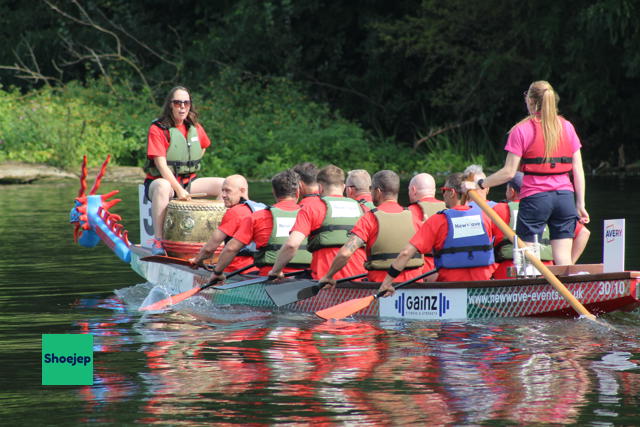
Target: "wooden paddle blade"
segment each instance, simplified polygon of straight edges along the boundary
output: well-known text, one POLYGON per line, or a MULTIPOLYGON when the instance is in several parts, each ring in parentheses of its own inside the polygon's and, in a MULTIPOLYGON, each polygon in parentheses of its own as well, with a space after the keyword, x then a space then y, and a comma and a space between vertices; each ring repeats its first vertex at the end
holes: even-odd
POLYGON ((141 311, 152 311, 161 310, 171 305, 175 304, 184 300, 200 292, 203 289, 200 287, 196 287, 184 292, 164 299, 152 304, 146 306, 139 309, 141 311))
POLYGON ((312 280, 298 280, 279 284, 273 284, 265 287, 265 290, 275 305, 279 307, 312 297, 318 293, 322 286, 317 283, 319 282, 312 280))
POLYGON ((341 319, 349 316, 367 307, 375 300, 375 295, 350 300, 334 306, 315 312, 316 315, 326 320, 335 319, 341 319))

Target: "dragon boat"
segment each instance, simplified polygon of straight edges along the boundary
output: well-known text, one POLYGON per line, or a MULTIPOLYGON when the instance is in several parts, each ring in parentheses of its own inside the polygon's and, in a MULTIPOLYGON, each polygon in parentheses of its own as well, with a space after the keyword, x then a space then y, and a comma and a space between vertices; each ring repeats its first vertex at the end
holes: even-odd
MULTIPOLYGON (((574 317, 578 315, 565 299, 542 277, 467 282, 425 283, 418 282, 402 287, 393 297, 376 299, 365 308, 357 312, 354 316, 425 320, 454 319, 458 320, 512 317, 574 317)), ((96 194, 109 159, 105 160, 90 193, 86 195, 86 157, 82 165, 81 187, 70 216, 70 222, 75 225, 74 238, 79 244, 91 248, 102 240, 121 259, 149 283, 169 289, 177 293, 205 285, 211 274, 204 268, 194 269, 181 263, 168 261, 160 263, 147 261, 151 254, 149 248, 131 244, 118 215, 108 212, 120 199, 109 201, 118 191, 102 195, 96 194)), ((639 271, 603 272, 603 264, 553 266, 553 272, 575 297, 592 313, 598 315, 619 311, 631 311, 640 306, 639 271)), ((314 295, 280 307, 276 305, 269 294, 269 287, 290 283, 297 279, 286 279, 279 283, 262 282, 223 290, 210 287, 198 294, 216 306, 238 305, 305 313, 313 313, 349 300, 371 296, 376 293, 379 284, 370 282, 349 282, 340 284, 334 289, 322 289, 314 295)), ((256 276, 240 275, 234 279, 241 282, 256 276)))

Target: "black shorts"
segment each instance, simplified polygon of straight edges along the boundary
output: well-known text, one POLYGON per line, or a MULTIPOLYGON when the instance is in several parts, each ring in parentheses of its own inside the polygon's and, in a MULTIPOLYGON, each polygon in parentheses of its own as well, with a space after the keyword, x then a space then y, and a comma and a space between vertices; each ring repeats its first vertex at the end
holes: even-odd
POLYGON ((534 235, 538 235, 538 241, 540 241, 545 225, 549 226, 551 240, 569 238, 573 239, 575 231, 576 223, 578 218, 573 191, 563 190, 557 191, 542 192, 524 198, 520 201, 516 227, 516 233, 523 240, 529 242, 534 242, 534 235))
MULTIPOLYGON (((151 184, 154 180, 155 179, 146 178, 143 184, 144 186, 144 197, 146 201, 152 202, 149 196, 149 189, 151 184)), ((180 179, 179 182, 181 181, 182 182, 181 186, 189 191, 189 187, 192 181, 193 180, 186 180, 180 179)))

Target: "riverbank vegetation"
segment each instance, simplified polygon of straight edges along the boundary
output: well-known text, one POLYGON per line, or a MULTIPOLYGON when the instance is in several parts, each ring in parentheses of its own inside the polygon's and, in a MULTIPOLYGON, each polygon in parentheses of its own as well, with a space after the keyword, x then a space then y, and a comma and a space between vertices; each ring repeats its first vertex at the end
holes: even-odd
POLYGON ((191 88, 201 109, 203 123, 215 144, 205 162, 205 173, 215 175, 237 172, 261 178, 301 160, 335 163, 346 168, 396 169, 405 174, 423 170, 446 173, 473 162, 495 167, 503 162, 503 146, 508 129, 525 114, 522 93, 532 80, 549 79, 561 96, 560 111, 575 124, 582 141, 586 168, 621 167, 640 159, 639 122, 634 116, 640 101, 640 21, 636 20, 640 7, 636 2, 612 0, 485 2, 404 0, 396 1, 239 0, 218 2, 156 0, 124 3, 107 0, 68 1, 52 0, 26 0, 13 4, 0 4, 0 29, 8 49, 0 51, 1 109, 0 159, 28 159, 68 167, 86 150, 95 162, 108 151, 122 165, 141 165, 147 129, 169 87, 180 83, 191 88))
MULTIPOLYGON (((266 178, 301 161, 312 161, 322 165, 334 163, 345 168, 362 168, 374 171, 384 168, 393 169, 406 176, 426 170, 441 174, 462 169, 471 161, 484 163, 485 157, 477 152, 475 144, 465 142, 464 135, 458 134, 459 141, 451 141, 451 135, 440 135, 415 150, 410 147, 397 144, 390 138, 373 137, 358 125, 343 118, 326 105, 310 100, 296 84, 284 78, 260 78, 248 79, 229 71, 202 85, 194 95, 194 102, 200 114, 200 119, 212 140, 213 146, 203 160, 202 175, 219 176, 240 173, 252 178, 266 178)), ((160 110, 145 93, 122 84, 107 85, 103 78, 82 84, 74 81, 59 87, 46 86, 23 94, 16 89, 0 92, 0 125, 4 130, 0 152, 0 161, 13 160, 48 164, 66 169, 76 170, 81 159, 86 154, 94 166, 98 164, 110 153, 115 164, 139 166, 144 162, 147 130, 151 121, 160 110)))

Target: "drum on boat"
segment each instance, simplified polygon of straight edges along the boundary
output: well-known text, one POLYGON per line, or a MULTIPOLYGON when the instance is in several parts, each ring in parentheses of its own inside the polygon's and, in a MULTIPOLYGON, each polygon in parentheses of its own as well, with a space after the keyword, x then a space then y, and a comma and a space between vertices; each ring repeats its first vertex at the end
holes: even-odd
MULTIPOLYGON (((163 230, 163 245, 170 256, 187 259, 195 256, 219 225, 226 210, 224 202, 219 200, 194 199, 190 200, 171 200, 168 205, 163 230)), ((216 250, 213 258, 205 262, 215 263, 222 247, 216 250)))

